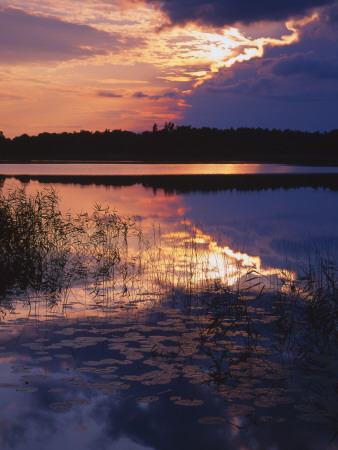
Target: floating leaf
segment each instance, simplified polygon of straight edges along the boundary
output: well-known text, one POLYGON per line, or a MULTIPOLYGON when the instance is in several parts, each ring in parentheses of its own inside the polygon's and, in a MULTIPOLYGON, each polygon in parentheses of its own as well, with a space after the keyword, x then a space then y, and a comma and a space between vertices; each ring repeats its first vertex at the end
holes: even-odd
POLYGON ((0 383, 0 388, 16 388, 20 386, 18 384, 4 383, 0 383))
POLYGON ((55 410, 62 411, 68 410, 72 408, 72 403, 68 402, 70 401, 65 401, 63 402, 56 402, 51 404, 50 407, 55 410))
POLYGON ((41 381, 47 379, 47 376, 43 375, 26 375, 21 377, 21 380, 27 382, 32 382, 41 381))
POLYGON ((280 423, 285 421, 285 419, 281 417, 266 416, 262 416, 258 419, 264 422, 271 422, 280 423))
POLYGON ((91 403, 89 400, 83 399, 78 399, 74 398, 67 401, 73 405, 87 405, 91 403))
POLYGON ((159 397, 155 396, 143 396, 145 397, 140 397, 136 400, 138 400, 138 402, 143 403, 150 403, 155 402, 159 400, 159 397))
POLYGON ((235 404, 231 406, 230 406, 227 411, 227 414, 231 416, 238 416, 243 415, 245 416, 250 414, 254 411, 254 407, 248 405, 242 404, 235 404))
POLYGON ((204 404, 205 403, 201 400, 193 399, 183 399, 173 402, 176 404, 183 406, 200 406, 204 404))
POLYGON ((224 418, 220 417, 206 417, 198 419, 198 423, 203 424, 222 424, 226 422, 226 421, 224 418))
POLYGON ((38 388, 34 387, 20 387, 16 389, 16 391, 23 392, 35 392, 39 390, 38 388))
POLYGON ((30 367, 22 366, 12 366, 12 373, 25 373, 30 371, 31 369, 30 367))
POLYGON ((60 381, 63 382, 72 382, 81 380, 84 378, 81 376, 73 376, 75 377, 71 377, 61 378, 60 381))

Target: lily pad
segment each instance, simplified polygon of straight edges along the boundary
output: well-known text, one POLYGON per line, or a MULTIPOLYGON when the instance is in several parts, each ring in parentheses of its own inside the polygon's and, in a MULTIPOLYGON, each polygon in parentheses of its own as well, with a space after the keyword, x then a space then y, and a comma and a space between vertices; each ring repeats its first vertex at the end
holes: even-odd
POLYGON ((136 400, 138 400, 138 402, 143 403, 150 403, 155 402, 159 400, 159 397, 155 396, 143 396, 145 397, 140 397, 136 400))

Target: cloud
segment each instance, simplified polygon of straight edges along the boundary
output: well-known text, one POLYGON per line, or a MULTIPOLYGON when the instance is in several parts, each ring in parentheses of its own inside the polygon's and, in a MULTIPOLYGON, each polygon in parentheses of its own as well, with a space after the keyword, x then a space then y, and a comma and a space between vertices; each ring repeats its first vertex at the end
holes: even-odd
MULTIPOLYGON (((336 9, 336 5, 321 10, 316 19, 307 21, 303 20, 296 37, 287 46, 276 45, 276 40, 267 40, 260 58, 253 58, 246 61, 236 62, 229 68, 220 66, 204 83, 205 92, 226 96, 236 97, 245 96, 254 99, 267 99, 282 102, 315 102, 326 101, 330 102, 338 97, 338 87, 336 81, 338 77, 338 47, 337 40, 332 38, 334 34, 338 34, 334 19, 336 9)), ((203 85, 198 91, 203 93, 203 85)))
POLYGON ((334 58, 320 60, 312 55, 299 55, 288 59, 281 59, 274 67, 272 72, 276 75, 286 76, 295 75, 304 75, 319 79, 338 79, 338 58, 332 59, 334 58))
POLYGON ((97 96, 101 97, 114 98, 119 98, 124 97, 120 94, 116 93, 112 91, 98 91, 97 94, 97 96))
POLYGON ((14 95, 9 93, 1 92, 0 93, 0 100, 3 101, 20 101, 24 99, 24 97, 22 96, 14 95))
POLYGON ((133 95, 133 97, 138 98, 145 98, 149 97, 148 95, 143 93, 144 92, 139 91, 137 93, 136 91, 133 95))
POLYGON ((335 7, 323 8, 318 15, 318 19, 300 27, 299 39, 286 46, 266 45, 262 57, 234 63, 230 68, 222 67, 201 85, 191 92, 189 99, 192 108, 185 110, 182 123, 197 126, 217 126, 221 128, 232 126, 258 126, 272 128, 284 128, 308 130, 330 130, 337 127, 336 116, 336 107, 338 99, 338 29, 335 24, 335 7))
POLYGON ((168 16, 172 24, 184 24, 190 22, 199 22, 208 25, 219 27, 239 23, 248 24, 261 21, 277 21, 286 20, 297 15, 303 15, 313 8, 324 6, 334 3, 334 0, 261 0, 257 2, 250 0, 178 0, 165 0, 161 1, 153 0, 146 0, 148 3, 158 5, 168 16))
POLYGON ((242 98, 251 99, 256 101, 263 100, 273 101, 280 104, 287 102, 301 102, 314 105, 319 102, 326 101, 330 103, 338 100, 338 87, 336 81, 338 77, 338 61, 332 58, 330 61, 309 55, 301 55, 287 56, 283 53, 271 58, 257 59, 235 64, 230 72, 223 68, 213 78, 196 90, 198 96, 203 92, 212 97, 219 96, 224 98, 242 98))
POLYGON ((139 92, 135 92, 133 95, 134 98, 148 98, 151 100, 170 99, 177 98, 178 94, 177 91, 169 91, 161 95, 150 95, 146 94, 141 91, 137 91, 139 92))
POLYGON ((21 10, 12 8, 0 9, 0 63, 5 64, 18 64, 34 62, 66 61, 72 59, 82 59, 97 55, 105 55, 112 52, 119 52, 124 48, 132 45, 136 45, 136 41, 131 38, 126 40, 122 39, 121 35, 98 30, 92 26, 75 24, 52 17, 33 14, 29 14, 21 10))

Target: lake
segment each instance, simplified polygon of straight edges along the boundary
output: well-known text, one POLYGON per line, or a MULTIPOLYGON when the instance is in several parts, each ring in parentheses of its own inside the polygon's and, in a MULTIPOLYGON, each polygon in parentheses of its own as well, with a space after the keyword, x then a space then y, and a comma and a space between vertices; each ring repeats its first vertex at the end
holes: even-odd
POLYGON ((247 164, 215 165, 72 164, 20 165, 0 165, 0 184, 6 199, 11 192, 15 197, 0 212, 4 216, 1 245, 3 260, 0 296, 0 384, 1 388, 0 439, 2 448, 29 449, 41 448, 138 450, 155 449, 289 449, 338 449, 338 369, 337 358, 338 324, 338 252, 338 168, 247 164), (26 194, 13 194, 24 185, 26 194), (9 231, 10 217, 16 217, 9 231), (28 207, 27 196, 34 198, 28 207))

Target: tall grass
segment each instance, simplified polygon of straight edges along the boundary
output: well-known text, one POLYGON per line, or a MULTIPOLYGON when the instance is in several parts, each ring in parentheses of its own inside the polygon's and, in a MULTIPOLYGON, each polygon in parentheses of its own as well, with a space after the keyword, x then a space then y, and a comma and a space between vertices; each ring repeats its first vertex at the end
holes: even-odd
POLYGON ((27 196, 24 188, 11 191, 6 195, 0 190, 0 250, 1 254, 0 263, 0 292, 4 293, 7 288, 23 290, 29 288, 37 291, 43 287, 48 290, 56 289, 60 273, 64 272, 68 256, 71 250, 69 238, 73 230, 71 222, 64 219, 58 208, 58 197, 53 189, 46 190, 39 192, 34 196, 27 196))
POLYGON ((10 293, 28 292, 49 294, 51 298, 57 298, 63 292, 79 283, 90 283, 92 292, 95 297, 103 297, 107 292, 109 281, 111 286, 121 282, 123 292, 126 294, 131 277, 140 269, 135 269, 136 258, 129 255, 128 246, 132 238, 138 240, 140 245, 140 231, 137 221, 132 218, 118 216, 115 211, 95 205, 93 212, 74 216, 62 213, 59 206, 59 197, 53 188, 46 189, 33 195, 27 195, 25 187, 5 192, 0 191, 0 295, 4 297, 10 293))
POLYGON ((314 349, 320 342, 325 346, 331 342, 335 342, 338 338, 338 266, 337 255, 333 248, 326 249, 324 253, 317 248, 309 248, 307 261, 299 265, 296 278, 291 280, 287 278, 287 271, 284 271, 286 275, 284 278, 284 289, 273 292, 275 311, 279 318, 279 325, 285 336, 289 335, 291 331, 294 333, 294 328, 298 328, 298 333, 304 333, 304 322, 309 327, 307 335, 307 340, 311 342, 314 349), (326 341, 318 339, 318 335, 326 337, 326 341))

